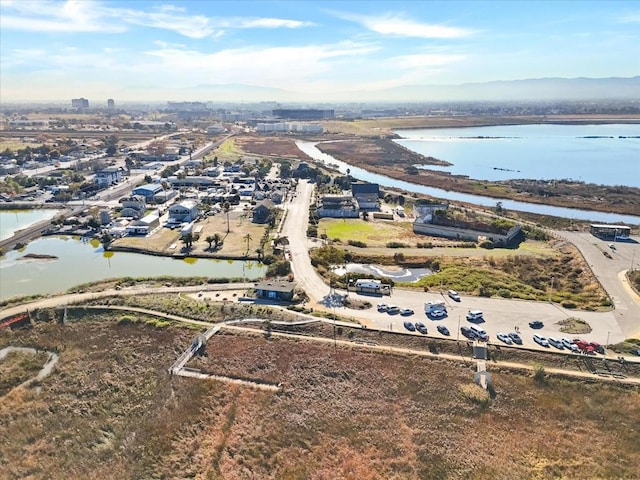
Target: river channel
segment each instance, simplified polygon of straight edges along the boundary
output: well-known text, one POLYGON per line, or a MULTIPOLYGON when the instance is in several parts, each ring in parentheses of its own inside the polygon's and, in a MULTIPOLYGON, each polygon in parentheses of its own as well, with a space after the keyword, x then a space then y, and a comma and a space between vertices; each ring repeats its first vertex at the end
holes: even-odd
POLYGON ((251 280, 263 277, 267 267, 256 262, 189 258, 185 259, 177 259, 132 253, 118 252, 105 252, 99 242, 93 241, 87 242, 73 237, 43 237, 29 243, 24 249, 10 251, 0 261, 0 301, 16 296, 57 293, 79 284, 111 278, 173 276, 178 277, 201 276, 216 278, 244 278, 251 280), (49 255, 57 259, 20 259, 28 254, 49 255))
POLYGON ((414 192, 442 199, 463 202, 489 207, 493 207, 500 201, 505 209, 528 212, 565 218, 602 223, 622 223, 635 225, 640 223, 640 216, 626 215, 569 208, 523 202, 462 193, 414 184, 371 172, 348 164, 320 151, 316 146, 318 142, 313 142, 297 140, 296 144, 299 149, 315 160, 334 167, 345 174, 348 168, 352 177, 370 183, 377 183, 383 187, 394 188, 410 192, 414 192))

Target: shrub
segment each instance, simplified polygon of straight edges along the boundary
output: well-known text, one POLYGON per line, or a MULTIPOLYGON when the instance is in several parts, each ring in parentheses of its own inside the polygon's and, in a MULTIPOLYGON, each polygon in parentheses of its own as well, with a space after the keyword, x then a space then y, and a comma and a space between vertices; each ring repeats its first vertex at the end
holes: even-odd
POLYGON ((577 306, 574 302, 570 301, 563 301, 561 304, 563 308, 569 309, 573 309, 577 308, 577 306))
POLYGON ((534 368, 534 373, 533 377, 535 382, 542 384, 545 383, 545 379, 546 373, 544 366, 540 365, 536 365, 534 368))
POLYGON ((123 316, 117 321, 118 325, 127 325, 131 324, 135 322, 135 318, 132 316, 123 316))
POLYGON ((348 243, 349 245, 361 248, 366 248, 367 246, 368 245, 364 242, 356 240, 349 240, 348 243))
POLYGON ((482 242, 479 245, 480 248, 491 249, 495 248, 493 242, 486 240, 482 242))
POLYGON ((509 290, 505 288, 503 288, 499 290, 497 294, 502 297, 505 298, 512 298, 512 292, 509 290))
POLYGON ((386 245, 387 248, 406 248, 407 246, 407 245, 401 242, 397 242, 393 241, 395 242, 388 242, 386 245))

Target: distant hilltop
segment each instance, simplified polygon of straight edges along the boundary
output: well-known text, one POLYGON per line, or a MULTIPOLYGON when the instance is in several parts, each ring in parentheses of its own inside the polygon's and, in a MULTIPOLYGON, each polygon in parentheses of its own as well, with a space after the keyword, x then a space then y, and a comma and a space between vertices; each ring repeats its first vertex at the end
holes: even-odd
POLYGON ((407 86, 388 89, 378 92, 381 97, 388 97, 395 100, 432 101, 520 101, 524 100, 531 101, 561 100, 570 101, 597 100, 640 100, 640 76, 626 78, 617 77, 603 78, 547 78, 504 81, 494 81, 479 83, 469 83, 457 85, 433 85, 407 86))

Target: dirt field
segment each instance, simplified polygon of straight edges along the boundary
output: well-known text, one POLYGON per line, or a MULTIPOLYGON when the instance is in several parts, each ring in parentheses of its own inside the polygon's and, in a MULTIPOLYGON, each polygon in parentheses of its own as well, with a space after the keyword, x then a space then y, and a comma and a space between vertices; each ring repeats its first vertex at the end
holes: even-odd
POLYGON ((295 138, 288 137, 266 136, 257 136, 244 136, 235 138, 236 145, 241 148, 244 152, 251 154, 277 157, 289 159, 310 160, 308 156, 299 150, 295 144, 295 138))
POLYGON ((0 400, 0 464, 3 478, 54 479, 196 478, 201 479, 456 479, 637 478, 640 473, 640 440, 634 427, 640 422, 640 391, 633 389, 548 378, 537 383, 531 376, 505 372, 493 372, 491 397, 472 386, 472 366, 461 363, 367 352, 297 341, 227 334, 212 337, 207 348, 208 355, 189 364, 214 373, 279 382, 284 384, 284 393, 275 394, 218 382, 168 377, 166 369, 191 340, 194 331, 95 320, 65 325, 41 324, 29 331, 0 331, 0 348, 10 344, 58 348, 61 356, 54 373, 33 390, 12 390, 0 400))
POLYGON ((161 228, 154 233, 147 237, 125 237, 115 240, 112 244, 112 248, 137 249, 161 253, 165 255, 185 255, 201 257, 238 258, 257 258, 256 251, 264 234, 266 226, 252 223, 250 211, 231 210, 229 214, 229 233, 227 233, 227 216, 222 212, 214 216, 208 217, 196 223, 194 227, 203 226, 202 230, 199 235, 199 239, 193 243, 191 250, 184 250, 185 244, 180 239, 180 231, 161 228), (216 250, 209 249, 209 245, 205 240, 208 236, 212 236, 217 233, 223 238, 223 245, 216 250), (248 251, 246 234, 250 235, 248 251))

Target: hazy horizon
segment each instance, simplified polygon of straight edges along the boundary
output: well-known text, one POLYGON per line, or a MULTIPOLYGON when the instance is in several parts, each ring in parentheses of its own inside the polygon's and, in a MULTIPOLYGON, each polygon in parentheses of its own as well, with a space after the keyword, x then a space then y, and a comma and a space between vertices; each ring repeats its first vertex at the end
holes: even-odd
MULTIPOLYGON (((636 48, 640 41, 640 8, 632 1, 417 2, 257 1, 227 2, 184 1, 172 3, 148 1, 45 0, 39 1, 0 0, 0 99, 1 103, 54 102, 84 97, 95 103, 112 97, 120 102, 141 102, 211 100, 242 101, 314 102, 379 101, 441 101, 468 98, 520 99, 528 90, 504 88, 533 79, 555 79, 559 90, 552 86, 549 99, 562 92, 561 79, 629 79, 640 74, 636 48), (493 81, 513 83, 496 85, 494 93, 488 90, 493 81), (434 89, 424 93, 424 86, 434 89)), ((621 86, 611 90, 619 95, 621 86)), ((534 93, 532 99, 543 98, 534 93)))

